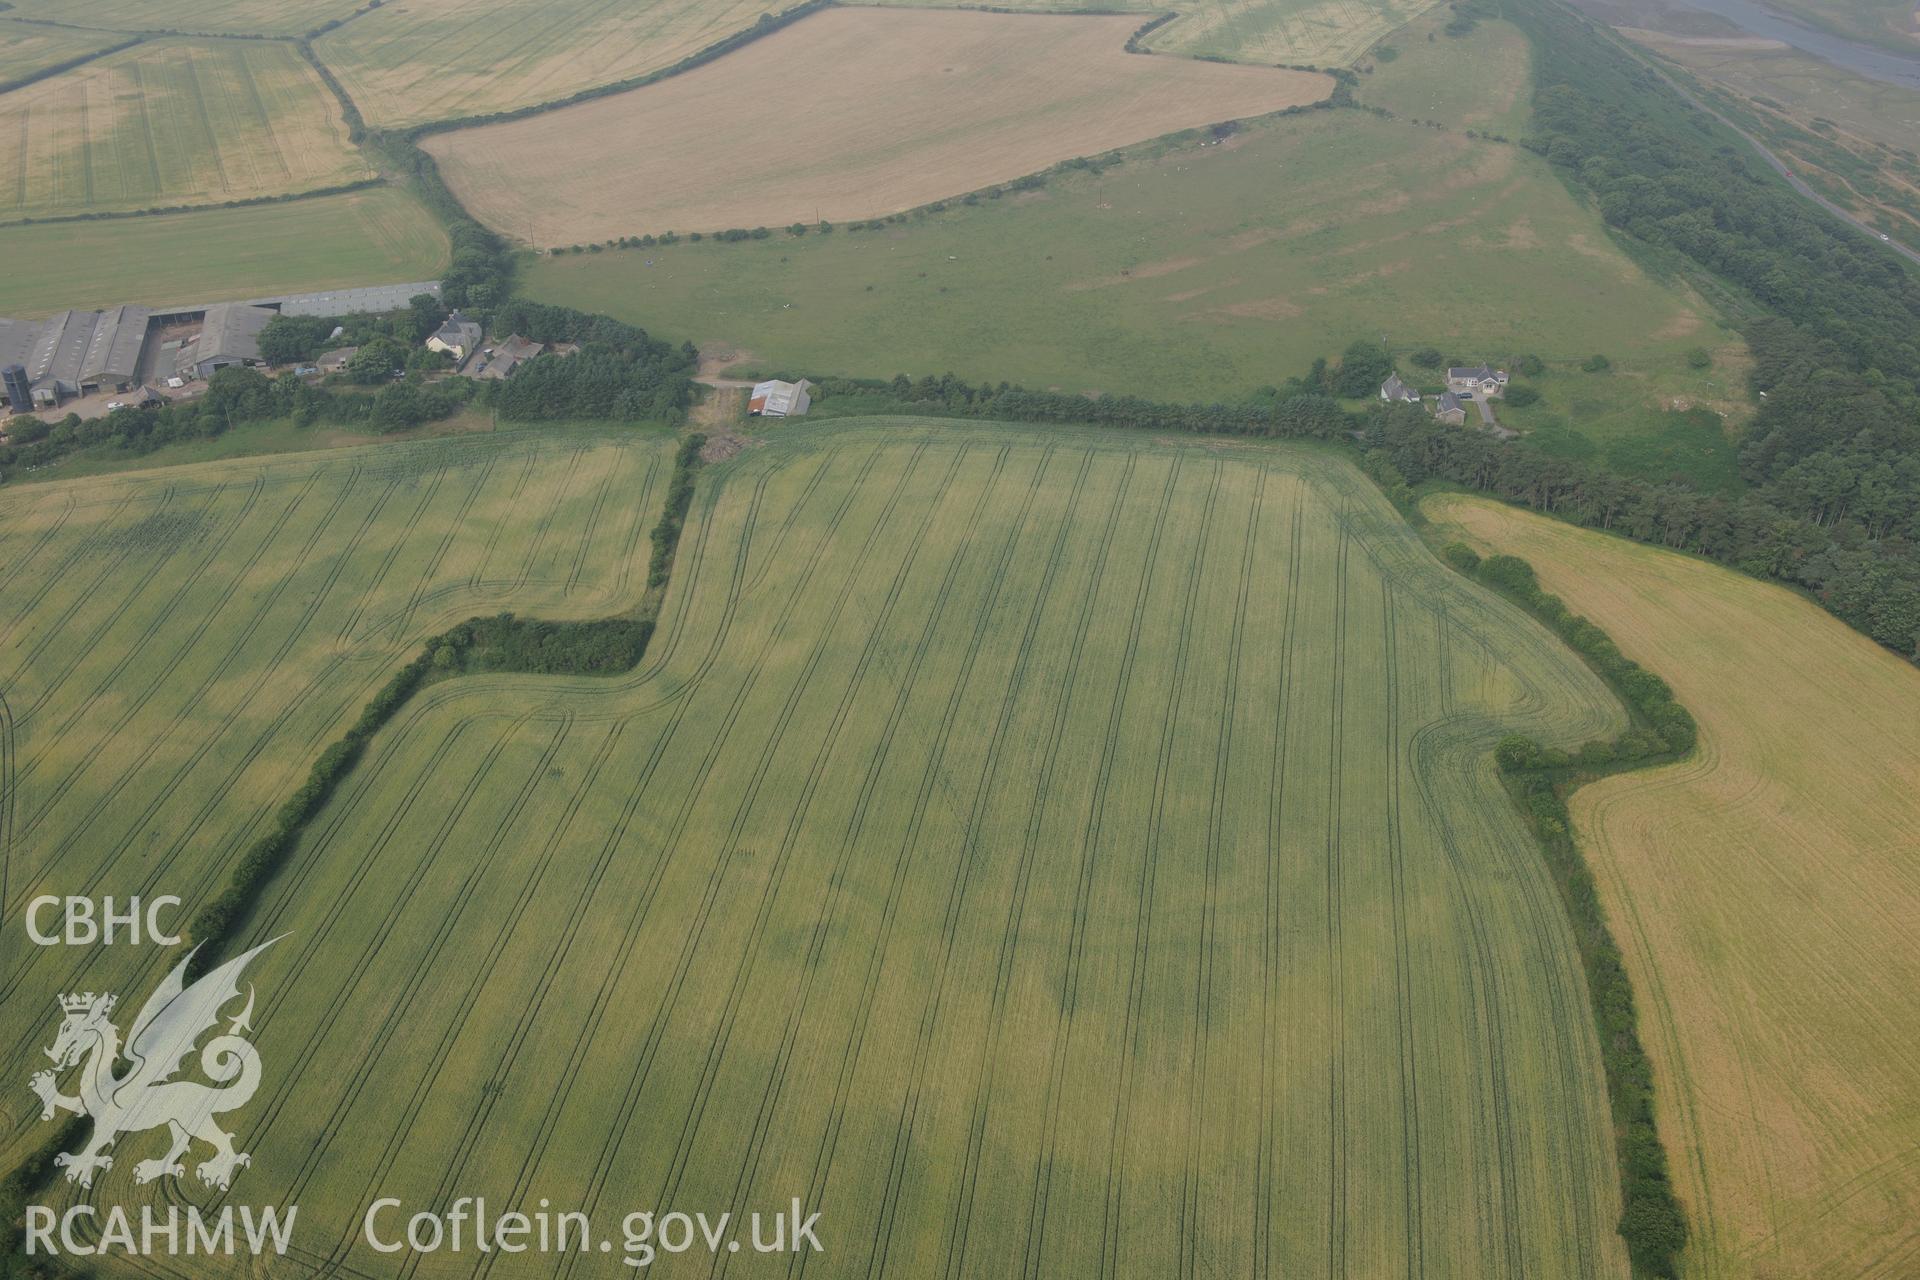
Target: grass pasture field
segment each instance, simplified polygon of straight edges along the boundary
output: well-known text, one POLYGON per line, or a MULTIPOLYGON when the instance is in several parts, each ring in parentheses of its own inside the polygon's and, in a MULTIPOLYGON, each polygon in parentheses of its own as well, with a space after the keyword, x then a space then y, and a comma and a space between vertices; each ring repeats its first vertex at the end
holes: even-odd
POLYGON ((1451 9, 1443 7, 1400 28, 1381 42, 1391 53, 1383 58, 1378 48, 1356 93, 1364 104, 1383 107, 1405 118, 1439 122, 1453 129, 1470 129, 1517 139, 1524 136, 1532 105, 1531 49, 1525 36, 1508 21, 1481 17, 1468 35, 1449 37, 1444 28, 1454 16, 1451 9))
POLYGON ((1708 82, 1718 84, 1746 98, 1770 99, 1787 113, 1804 122, 1822 117, 1841 127, 1846 134, 1894 148, 1912 149, 1920 133, 1920 92, 1855 75, 1781 43, 1758 37, 1683 36, 1645 29, 1629 29, 1621 32, 1708 82))
POLYGON ((1251 125, 1219 145, 1164 145, 1103 173, 1052 177, 1044 190, 956 207, 881 230, 536 258, 520 273, 531 295, 691 336, 702 348, 744 350, 758 368, 873 376, 953 372, 967 379, 1174 399, 1212 399, 1278 384, 1359 337, 1386 336, 1400 350, 1432 344, 1473 361, 1530 352, 1572 364, 1599 350, 1645 381, 1649 398, 1684 368, 1688 348, 1721 341, 1698 298, 1647 273, 1612 243, 1595 212, 1577 203, 1545 163, 1519 149, 1350 112, 1321 112, 1251 125))
POLYGON ((432 279, 445 268, 450 253, 446 235, 428 211, 407 191, 383 186, 349 193, 252 207, 122 219, 0 227, 0 259, 8 263, 6 313, 18 317, 44 316, 68 307, 98 307, 133 302, 161 305, 259 296, 379 282, 432 279))
POLYGON ((1747 37, 1727 38, 1678 36, 1630 28, 1623 32, 1667 61, 1679 78, 1692 82, 1695 93, 1750 132, 1823 195, 1906 243, 1920 230, 1920 158, 1912 149, 1920 135, 1920 91, 1867 79, 1773 41, 1747 37))
POLYGON ((0 17, 0 84, 12 83, 43 70, 112 46, 127 38, 110 32, 79 30, 23 22, 0 17))
MULTIPOLYGON (((701 476, 653 651, 625 678, 472 676, 427 689, 372 743, 248 923, 252 939, 286 934, 253 968, 265 1083, 239 1122, 241 1202, 301 1205, 296 1275, 630 1275, 613 1257, 379 1256, 359 1241, 371 1188, 421 1209, 464 1195, 585 1209, 604 1232, 635 1206, 819 1210, 817 1276, 1362 1275, 1625 1277, 1607 1107, 1583 981, 1555 892, 1493 773, 1491 746, 1510 728, 1570 744, 1620 727, 1619 707, 1569 651, 1516 611, 1440 567, 1374 488, 1343 460, 1301 448, 1160 441, 1125 433, 876 419, 788 426, 701 476)), ((643 569, 639 532, 657 507, 666 441, 558 434, 497 437, 33 486, 0 497, 0 538, 17 565, 3 608, 19 776, 15 899, 52 884, 201 893, 352 705, 398 660, 402 637, 477 608, 572 614, 617 603, 643 569)), ((144 990, 169 959, 148 949, 12 956, 4 1007, 15 1076, 45 1037, 59 989, 144 990)), ((790 1274, 788 1258, 661 1256, 665 1276, 790 1274)), ((31 1136, 23 1089, 0 1097, 12 1150, 31 1136)), ((131 1144, 94 1193, 131 1205, 131 1144)))
POLYGON ((770 7, 746 0, 654 0, 641 4, 610 4, 573 0, 558 5, 534 0, 407 0, 377 9, 321 37, 314 46, 371 124, 388 128, 525 107, 558 100, 580 91, 662 70, 751 26, 770 7))
POLYGON ((1780 10, 1816 28, 1907 55, 1920 52, 1920 8, 1910 0, 1780 0, 1780 10))
POLYGON ((1908 1277, 1920 1263, 1920 1057, 1911 1032, 1920 1022, 1920 891, 1911 872, 1920 837, 1920 673, 1802 598, 1716 566, 1562 524, 1481 499, 1430 498, 1429 515, 1483 547, 1527 557, 1548 589, 1607 630, 1627 654, 1665 679, 1701 723, 1698 757, 1658 773, 1615 776, 1575 792, 1571 812, 1627 960, 1641 1009, 1640 1028, 1654 1059, 1663 1134, 1692 1224, 1686 1275, 1724 1280, 1793 1276, 1908 1277))
MULTIPOLYGON (((1437 0, 1197 0, 1184 2, 1167 6, 1137 5, 1142 20, 1161 12, 1174 12, 1174 19, 1145 36, 1141 44, 1155 53, 1207 57, 1254 64, 1332 67, 1350 65, 1380 38, 1436 5, 1437 0)), ((1013 0, 1011 4, 991 6, 1036 12, 1079 12, 1091 7, 1072 0, 1013 0)), ((903 0, 910 6, 945 7, 944 0, 903 0)), ((882 0, 891 7, 902 0, 882 0)))
POLYGON ((152 0, 11 0, 12 8, 21 17, 52 20, 77 27, 122 31, 175 31, 192 34, 219 34, 297 36, 330 20, 346 18, 365 0, 217 0, 194 0, 190 3, 159 5, 152 0))
POLYGON ((343 185, 373 176, 364 158, 352 147, 337 105, 314 71, 283 41, 152 40, 0 97, 0 219, 210 203, 343 185))
POLYGON ((1130 55, 1123 45, 1139 23, 1132 17, 855 9, 819 12, 717 60, 657 84, 517 121, 430 136, 423 141, 455 194, 483 221, 538 248, 676 230, 686 232, 861 219, 897 212, 1167 133, 1317 101, 1334 87, 1324 75, 1130 55), (642 145, 608 150, 613 137, 645 140, 642 145))

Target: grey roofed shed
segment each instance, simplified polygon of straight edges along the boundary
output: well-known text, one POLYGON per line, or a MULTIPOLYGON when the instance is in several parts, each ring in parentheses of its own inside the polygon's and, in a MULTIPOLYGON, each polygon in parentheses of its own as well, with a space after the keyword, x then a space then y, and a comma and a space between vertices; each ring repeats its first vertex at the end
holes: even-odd
POLYGON ((255 363, 260 360, 259 336, 267 324, 277 313, 268 309, 240 303, 221 303, 208 308, 198 337, 180 347, 177 370, 185 376, 208 376, 220 368, 238 364, 255 363))
POLYGON ((25 366, 31 356, 40 327, 37 322, 0 318, 0 368, 16 364, 25 366))
POLYGON ((29 377, 36 390, 49 389, 68 394, 77 394, 80 369, 92 334, 94 314, 65 310, 44 322, 26 365, 29 377))
POLYGON ((148 311, 140 306, 124 305, 98 315, 80 371, 80 380, 83 384, 100 383, 123 389, 135 383, 148 324, 148 311))

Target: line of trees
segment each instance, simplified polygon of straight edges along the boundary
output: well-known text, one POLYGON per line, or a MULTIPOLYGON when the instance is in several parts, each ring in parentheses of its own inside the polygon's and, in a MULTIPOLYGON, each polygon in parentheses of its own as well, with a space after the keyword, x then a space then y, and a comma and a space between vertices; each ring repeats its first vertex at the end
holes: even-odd
POLYGON ((580 349, 570 356, 542 355, 520 366, 506 383, 495 384, 494 404, 502 418, 519 421, 582 419, 646 420, 678 423, 683 419, 691 400, 692 375, 699 359, 697 350, 688 342, 677 347, 651 336, 646 330, 602 315, 515 299, 498 309, 491 319, 494 332, 519 334, 542 343, 572 343, 580 349))
POLYGON ((1530 563, 1505 554, 1482 560, 1472 549, 1456 542, 1443 550, 1443 558, 1459 570, 1515 601, 1566 639, 1619 694, 1631 713, 1633 725, 1613 742, 1590 741, 1572 755, 1522 735, 1504 737, 1494 753, 1509 792, 1540 843, 1574 930, 1602 1049, 1622 1196, 1622 1214, 1618 1227, 1637 1275, 1673 1278, 1689 1234, 1686 1216, 1672 1185, 1668 1157, 1657 1131, 1652 1064, 1638 1033, 1634 994, 1619 946, 1610 932, 1594 879, 1575 842, 1565 797, 1574 786, 1602 774, 1670 761, 1691 753, 1697 741, 1696 723, 1662 679, 1625 657, 1602 628, 1566 609, 1560 598, 1542 590, 1530 563))
MULTIPOLYGON (((418 691, 437 681, 470 671, 608 675, 633 669, 640 661, 652 636, 660 591, 650 589, 649 600, 635 613, 602 620, 549 622, 506 614, 472 619, 426 641, 418 654, 389 678, 346 732, 319 754, 305 782, 278 810, 270 828, 249 847, 220 893, 202 905, 190 920, 187 932, 197 946, 192 977, 206 972, 225 956, 254 904, 293 851, 304 830, 364 754, 368 743, 418 691)), ((695 437, 677 454, 668 499, 684 488, 690 497, 701 437, 695 437)), ((682 522, 662 519, 663 536, 677 542, 682 522)))
MULTIPOLYGON (((1920 507, 1906 481, 1920 464, 1911 453, 1876 459, 1864 475, 1868 503, 1848 498, 1863 487, 1829 459, 1799 458, 1790 479, 1735 497, 1624 477, 1596 464, 1553 457, 1519 442, 1444 426, 1414 406, 1374 404, 1358 415, 1348 414, 1325 388, 1341 385, 1341 371, 1317 364, 1311 373, 1242 401, 1181 405, 1128 396, 1088 397, 1001 384, 971 384, 950 375, 890 380, 817 377, 815 399, 824 412, 928 414, 1032 422, 1081 423, 1171 431, 1353 442, 1379 454, 1409 486, 1442 480, 1581 524, 1716 560, 1740 571, 1804 590, 1838 617, 1907 658, 1920 657, 1920 558, 1915 547, 1920 507), (1807 510, 1804 504, 1835 492, 1833 511, 1807 510)), ((1751 431, 1789 433, 1771 449, 1783 460, 1808 447, 1806 436, 1791 433, 1808 398, 1824 413, 1840 412, 1822 396, 1787 396, 1761 410, 1751 431)), ((1875 452, 1865 414, 1854 418, 1863 453, 1875 452)), ((1755 326, 1762 352, 1777 322, 1755 326)), ((1764 355, 1755 378, 1778 379, 1764 355)), ((1816 381, 1830 395, 1840 382, 1826 375, 1816 381)), ((1889 412, 1882 422, 1895 428, 1901 419, 1889 412)))
POLYGON ((1562 475, 1518 482, 1551 490, 1530 503, 1551 510, 1598 508, 1592 522, 1695 551, 1808 590, 1846 621, 1910 657, 1920 646, 1920 281, 1892 252, 1828 218, 1757 161, 1745 144, 1673 91, 1660 77, 1570 9, 1542 0, 1507 0, 1506 14, 1528 34, 1535 50, 1534 130, 1525 142, 1593 196, 1607 223, 1736 287, 1763 314, 1744 327, 1755 362, 1750 381, 1762 404, 1739 445, 1739 464, 1753 496, 1732 502, 1668 491, 1624 501, 1599 477, 1562 475))

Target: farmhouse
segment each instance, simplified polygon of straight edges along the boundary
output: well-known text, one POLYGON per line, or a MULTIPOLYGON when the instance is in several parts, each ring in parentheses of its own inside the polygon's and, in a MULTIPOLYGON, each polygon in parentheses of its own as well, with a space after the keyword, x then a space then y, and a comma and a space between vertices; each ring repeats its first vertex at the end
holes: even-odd
POLYGON ((1462 425, 1465 420, 1464 406, 1459 396, 1451 391, 1447 391, 1437 398, 1433 413, 1435 420, 1450 425, 1462 425))
POLYGON ((1419 392, 1402 381, 1396 372, 1391 375, 1380 388, 1380 398, 1384 401, 1396 403, 1418 403, 1421 397, 1419 392))
POLYGON ((1463 395, 1475 395, 1496 396, 1503 393, 1509 379, 1508 373, 1485 364, 1473 368, 1457 367, 1447 369, 1447 383, 1449 391, 1463 395))
POLYGON ((426 339, 426 348, 431 351, 451 354, 458 361, 464 361, 479 345, 482 335, 481 324, 462 316, 457 310, 451 313, 440 328, 426 339))
POLYGON ((804 379, 796 383, 769 379, 755 385, 749 396, 748 411, 751 416, 776 417, 801 416, 807 413, 810 406, 810 382, 804 379))
POLYGON ((261 360, 259 337, 269 321, 277 314, 274 310, 242 303, 219 303, 206 309, 199 333, 181 345, 176 360, 176 372, 184 378, 207 378, 222 368, 258 364, 261 360))

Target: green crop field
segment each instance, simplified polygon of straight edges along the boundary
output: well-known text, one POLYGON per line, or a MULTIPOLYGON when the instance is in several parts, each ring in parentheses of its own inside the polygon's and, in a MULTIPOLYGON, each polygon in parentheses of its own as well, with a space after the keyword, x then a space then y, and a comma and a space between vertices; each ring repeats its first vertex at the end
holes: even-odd
POLYGON ((357 192, 260 206, 92 222, 71 222, 0 228, 0 260, 8 264, 6 315, 32 317, 71 307, 107 306, 125 302, 175 304, 383 282, 433 279, 446 266, 449 250, 445 232, 411 195, 396 188, 378 187, 357 192))
POLYGON ((69 28, 46 26, 0 18, 0 84, 10 83, 35 73, 121 42, 127 37, 108 32, 74 30, 69 28))
POLYGON ((1596 212, 1577 203, 1543 161, 1517 148, 1343 111, 1252 124, 1221 145, 1171 143, 1101 174, 1054 177, 1043 190, 957 207, 878 230, 537 258, 521 274, 531 295, 691 336, 702 348, 743 350, 761 368, 873 376, 953 372, 968 379, 1158 397, 1212 399, 1279 383, 1356 338, 1385 336, 1401 350, 1431 344, 1475 361, 1532 351, 1549 360, 1578 360, 1596 351, 1656 382, 1683 375, 1686 349, 1720 340, 1699 299, 1646 273, 1611 242, 1596 212))
MULTIPOLYGON (((359 1236, 373 1194, 443 1209, 455 1195, 583 1208, 608 1233, 631 1208, 818 1209, 823 1247, 809 1276, 1624 1276, 1610 1130, 1585 988, 1554 889, 1495 778, 1490 748, 1510 728, 1571 745, 1623 723, 1598 680, 1549 634, 1440 566, 1374 488, 1344 461, 1299 447, 1168 442, 1126 433, 878 419, 777 427, 761 445, 702 472, 653 651, 628 677, 471 676, 429 687, 373 741, 247 923, 252 940, 285 935, 250 971, 265 1078, 238 1122, 240 1203, 301 1205, 295 1274, 467 1276, 474 1255, 375 1255, 359 1236)), ((8 909, 41 890, 204 894, 347 716, 424 634, 477 610, 591 617, 636 601, 671 442, 659 434, 502 434, 36 485, 0 494, 14 844, 8 909)), ((6 971, 7 1078, 25 1079, 64 989, 145 990, 169 959, 151 948, 16 952, 6 971)), ((30 1094, 0 1094, 11 1155, 34 1138, 30 1094)), ((103 1202, 141 1200, 125 1158, 94 1187, 103 1202)), ((493 1256, 481 1268, 501 1276, 554 1275, 554 1260, 493 1256)), ((566 1275, 632 1275, 613 1255, 570 1259, 566 1275)), ((726 1255, 659 1260, 669 1276, 727 1269, 726 1255)), ((731 1275, 788 1274, 788 1262, 739 1254, 731 1275)))
POLYGON ((8 94, 0 105, 0 219, 210 203, 346 185, 372 176, 372 170, 352 146, 337 104, 314 72, 288 43, 244 40, 160 40, 141 44, 8 94))

